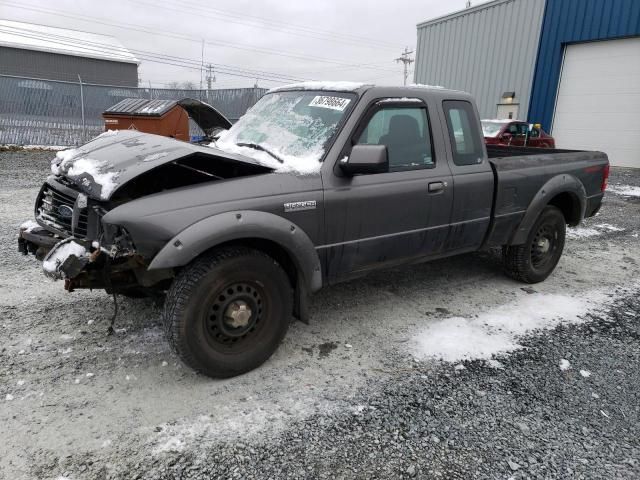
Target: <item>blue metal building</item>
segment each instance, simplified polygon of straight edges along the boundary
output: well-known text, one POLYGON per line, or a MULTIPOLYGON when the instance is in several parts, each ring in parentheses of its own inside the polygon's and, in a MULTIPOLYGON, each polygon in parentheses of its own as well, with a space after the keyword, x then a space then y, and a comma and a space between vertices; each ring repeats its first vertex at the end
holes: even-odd
POLYGON ((441 85, 469 91, 476 96, 481 116, 485 118, 518 118, 541 124, 555 136, 559 147, 603 150, 609 154, 612 164, 640 167, 640 129, 636 117, 640 109, 640 0, 494 0, 465 10, 419 24, 415 74, 415 82, 441 85))

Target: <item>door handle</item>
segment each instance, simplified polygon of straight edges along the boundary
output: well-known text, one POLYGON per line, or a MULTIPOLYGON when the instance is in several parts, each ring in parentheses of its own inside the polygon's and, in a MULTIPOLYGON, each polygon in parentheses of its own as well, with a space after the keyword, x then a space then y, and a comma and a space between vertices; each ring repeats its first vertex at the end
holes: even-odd
POLYGON ((446 182, 432 182, 428 184, 428 192, 431 193, 435 193, 443 191, 446 186, 447 186, 446 182))

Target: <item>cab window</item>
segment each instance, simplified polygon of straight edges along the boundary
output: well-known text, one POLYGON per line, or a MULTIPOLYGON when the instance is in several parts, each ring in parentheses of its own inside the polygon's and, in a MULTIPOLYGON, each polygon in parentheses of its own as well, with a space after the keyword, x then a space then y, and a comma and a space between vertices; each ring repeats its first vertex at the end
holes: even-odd
POLYGON ((422 107, 383 107, 375 112, 358 138, 356 144, 383 145, 387 147, 390 171, 399 171, 434 167, 434 162, 429 121, 426 109, 422 107))
POLYGON ((474 165, 482 163, 484 155, 484 151, 482 147, 482 139, 473 107, 469 102, 463 101, 443 101, 443 107, 447 123, 450 142, 452 147, 454 164, 461 166, 474 165))

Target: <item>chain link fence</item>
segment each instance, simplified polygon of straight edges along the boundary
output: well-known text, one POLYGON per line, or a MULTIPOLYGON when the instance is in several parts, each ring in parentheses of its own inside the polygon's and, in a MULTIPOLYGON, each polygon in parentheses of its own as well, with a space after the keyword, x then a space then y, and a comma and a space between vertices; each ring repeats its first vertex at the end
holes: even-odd
POLYGON ((247 88, 208 90, 193 90, 121 87, 46 80, 0 75, 0 144, 66 146, 82 144, 104 131, 104 122, 101 115, 108 108, 125 98, 137 98, 177 100, 187 97, 198 99, 214 106, 233 122, 245 113, 268 90, 261 88, 247 88))

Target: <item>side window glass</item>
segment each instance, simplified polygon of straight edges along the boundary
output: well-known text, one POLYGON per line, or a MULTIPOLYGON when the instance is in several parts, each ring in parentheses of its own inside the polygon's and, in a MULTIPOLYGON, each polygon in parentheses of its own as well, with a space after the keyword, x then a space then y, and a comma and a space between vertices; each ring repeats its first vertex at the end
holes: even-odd
POLYGON ((536 128, 532 128, 529 135, 532 138, 538 138, 540 135, 540 133, 538 129, 536 128))
POLYGON ((451 145, 452 145, 454 163, 461 166, 470 165, 474 165, 482 163, 484 155, 480 133, 474 111, 472 106, 469 102, 463 101, 443 101, 443 108, 445 113, 451 145))
POLYGON ((388 107, 380 109, 373 115, 360 135, 357 144, 383 145, 387 147, 390 171, 396 171, 434 167, 431 137, 427 113, 425 108, 388 107))
POLYGON ((526 124, 518 124, 518 135, 525 136, 528 134, 528 125, 526 124))

